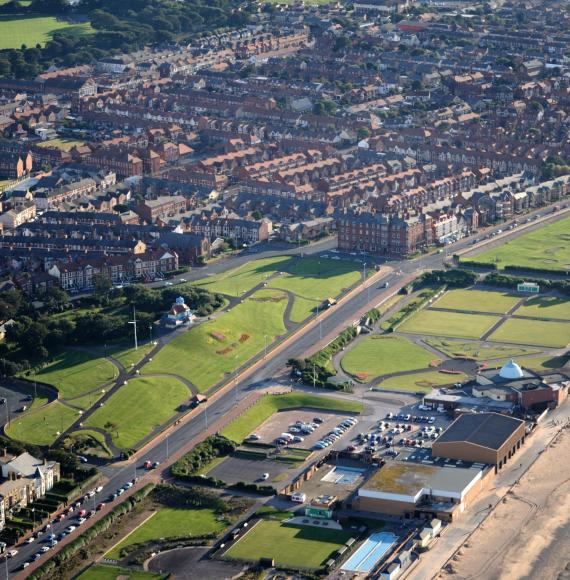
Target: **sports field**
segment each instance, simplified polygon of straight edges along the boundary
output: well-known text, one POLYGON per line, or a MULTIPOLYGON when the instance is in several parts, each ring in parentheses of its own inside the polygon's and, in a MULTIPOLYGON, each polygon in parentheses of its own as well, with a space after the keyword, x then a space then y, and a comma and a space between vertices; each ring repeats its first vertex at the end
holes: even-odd
MULTIPOLYGON (((474 261, 495 264, 500 269, 507 265, 514 265, 522 268, 527 267, 551 270, 562 270, 566 271, 570 269, 570 218, 566 218, 506 242, 499 247, 469 257, 474 261)), ((465 261, 469 261, 468 257, 465 261)))
POLYGON ((398 332, 406 332, 415 334, 478 339, 496 323, 498 322, 499 318, 494 316, 477 314, 467 314, 459 312, 442 312, 427 309, 420 311, 398 327, 398 332))
POLYGON ((508 293, 490 291, 470 290, 452 290, 447 292, 431 306, 438 308, 444 308, 454 310, 460 310, 484 313, 490 313, 503 314, 507 312, 517 304, 521 300, 520 296, 515 296, 508 293))
POLYGON ((240 443, 261 424, 277 411, 294 409, 307 408, 356 413, 362 412, 362 404, 337 398, 320 396, 299 392, 292 392, 280 395, 267 395, 258 400, 256 404, 251 407, 222 430, 221 434, 231 440, 240 443))
POLYGON ((570 299, 566 298, 551 296, 539 296, 528 300, 516 310, 516 316, 525 316, 539 318, 547 318, 563 320, 570 320, 570 299))
POLYGON ((432 354, 405 338, 394 336, 370 336, 362 341, 342 358, 341 365, 344 371, 352 375, 362 382, 367 382, 378 376, 385 374, 419 369, 427 367, 435 358, 432 354))
POLYGON ((351 536, 350 532, 319 527, 289 525, 275 521, 261 520, 226 552, 225 557, 257 562, 261 558, 273 558, 278 565, 296 568, 307 568, 316 569, 321 568, 331 555, 343 545, 351 536))
POLYGON ((149 364, 142 368, 142 373, 172 373, 180 375, 192 382, 201 391, 205 391, 224 378, 225 374, 232 371, 264 349, 266 337, 268 347, 277 336, 285 334, 286 330, 283 320, 286 306, 288 302, 286 294, 280 291, 266 289, 257 292, 234 308, 217 319, 194 328, 176 338, 162 349, 149 364))
POLYGON ((187 509, 161 508, 104 556, 108 559, 121 560, 121 550, 125 547, 160 539, 194 537, 219 532, 224 529, 225 525, 214 511, 210 509, 187 509))
POLYGON ((34 375, 26 376, 28 380, 35 380, 49 384, 57 388, 63 398, 76 397, 95 389, 112 380, 118 375, 116 368, 109 362, 101 358, 97 358, 85 352, 73 350, 67 350, 56 356, 54 361, 50 363, 34 375))
POLYGON ((429 372, 389 377, 374 387, 377 389, 395 391, 418 392, 429 392, 435 387, 454 384, 465 381, 468 377, 464 374, 456 374, 442 373, 435 371, 427 371, 429 372))
POLYGON ((20 48, 23 43, 29 47, 34 46, 38 43, 43 46, 50 40, 54 32, 65 32, 72 35, 82 35, 94 32, 89 23, 73 24, 53 17, 14 15, 3 15, 0 20, 0 50, 14 48, 20 48))
POLYGON ((465 342, 457 340, 433 339, 428 339, 424 342, 439 350, 446 355, 452 358, 457 357, 466 357, 478 360, 486 360, 500 358, 510 358, 541 353, 539 349, 521 346, 499 345, 489 345, 485 343, 475 341, 471 342, 465 342))
POLYGON ((488 339, 492 341, 499 342, 556 348, 565 348, 570 342, 570 322, 565 322, 534 320, 512 318, 505 321, 488 339))
POLYGON ((10 426, 5 429, 6 434, 12 438, 27 443, 38 445, 50 445, 58 438, 58 432, 63 432, 71 426, 80 416, 78 410, 72 409, 55 400, 48 405, 37 409, 33 409, 12 420, 10 426))
POLYGON ((175 414, 179 407, 190 399, 191 394, 186 385, 174 378, 166 377, 144 377, 130 380, 127 385, 122 386, 107 402, 85 421, 85 427, 97 427, 107 430, 111 436, 114 444, 119 448, 126 449, 133 447, 155 429, 162 425, 175 414), (109 427, 110 422, 114 427, 109 427))

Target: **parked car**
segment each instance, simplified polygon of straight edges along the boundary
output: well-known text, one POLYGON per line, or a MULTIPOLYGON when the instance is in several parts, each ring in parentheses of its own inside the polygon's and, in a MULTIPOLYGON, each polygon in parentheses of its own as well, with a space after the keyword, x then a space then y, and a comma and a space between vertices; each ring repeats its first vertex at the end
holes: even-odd
POLYGON ((265 481, 269 479, 269 473, 263 473, 261 477, 262 480, 265 481))

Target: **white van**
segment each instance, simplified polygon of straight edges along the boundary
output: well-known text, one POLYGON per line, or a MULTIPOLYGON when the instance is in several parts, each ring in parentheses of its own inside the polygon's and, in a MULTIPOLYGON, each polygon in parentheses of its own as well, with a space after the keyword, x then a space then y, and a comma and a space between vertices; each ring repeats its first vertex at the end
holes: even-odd
POLYGON ((293 492, 291 496, 291 501, 293 502, 300 503, 304 503, 306 500, 306 494, 299 492, 293 492))

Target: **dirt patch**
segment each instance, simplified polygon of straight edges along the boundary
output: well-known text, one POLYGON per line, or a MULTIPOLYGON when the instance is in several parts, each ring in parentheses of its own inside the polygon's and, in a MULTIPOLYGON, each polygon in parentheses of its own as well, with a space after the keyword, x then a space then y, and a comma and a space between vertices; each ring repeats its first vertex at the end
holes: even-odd
POLYGON ((239 339, 239 342, 242 343, 246 342, 248 339, 249 341, 250 335, 248 334, 242 334, 239 339))
POLYGON ((226 349, 216 351, 216 354, 220 355, 224 355, 229 353, 233 351, 233 348, 229 347, 224 348, 226 349))
POLYGON ((263 303, 266 302, 277 303, 287 299, 286 298, 285 296, 281 296, 283 297, 264 297, 250 298, 250 300, 257 302, 263 303))
POLYGON ((226 339, 225 335, 224 335, 221 333, 214 331, 210 333, 210 335, 211 337, 220 342, 224 342, 226 339))
POLYGON ((363 382, 365 382, 371 377, 370 373, 363 372, 359 372, 354 375, 357 379, 363 382))
POLYGON ((429 364, 429 366, 433 368, 437 367, 442 363, 442 359, 433 359, 429 364))

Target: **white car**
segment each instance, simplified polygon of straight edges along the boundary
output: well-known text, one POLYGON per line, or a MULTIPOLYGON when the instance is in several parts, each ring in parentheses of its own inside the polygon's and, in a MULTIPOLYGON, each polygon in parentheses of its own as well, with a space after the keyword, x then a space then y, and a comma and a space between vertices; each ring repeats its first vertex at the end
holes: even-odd
POLYGON ((103 489, 103 486, 98 486, 95 490, 96 493, 100 493, 103 489))
POLYGON ((269 479, 269 473, 263 473, 261 477, 262 480, 265 481, 269 479))
POLYGON ((7 556, 8 558, 12 558, 16 556, 18 554, 18 550, 12 549, 7 552, 7 556))
POLYGON ((43 553, 49 552, 50 548, 49 546, 43 546, 40 551, 43 553))
POLYGON ((30 544, 34 542, 35 540, 36 539, 32 536, 30 537, 26 540, 26 544, 30 544))

